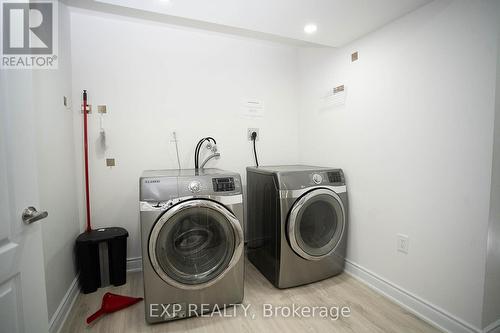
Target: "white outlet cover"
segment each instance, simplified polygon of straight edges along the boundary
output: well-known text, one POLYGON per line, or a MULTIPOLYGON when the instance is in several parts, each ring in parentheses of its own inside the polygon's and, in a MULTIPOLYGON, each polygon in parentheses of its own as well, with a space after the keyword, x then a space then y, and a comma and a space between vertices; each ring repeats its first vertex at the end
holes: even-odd
POLYGON ((257 141, 261 140, 260 139, 260 137, 259 128, 248 128, 247 131, 247 137, 249 141, 253 141, 252 140, 251 134, 254 132, 258 133, 257 134, 256 142, 257 141))
POLYGON ((407 254, 408 254, 409 250, 409 237, 406 235, 402 234, 398 234, 397 237, 397 251, 407 254))

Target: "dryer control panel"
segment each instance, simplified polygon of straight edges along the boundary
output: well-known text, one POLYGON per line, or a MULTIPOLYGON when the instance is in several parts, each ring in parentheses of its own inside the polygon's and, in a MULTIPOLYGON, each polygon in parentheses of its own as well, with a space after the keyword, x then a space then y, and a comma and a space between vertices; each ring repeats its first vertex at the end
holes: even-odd
POLYGON ((344 177, 342 171, 338 170, 336 171, 327 172, 327 175, 329 182, 334 183, 343 183, 345 182, 344 177))
POLYGON ((310 184, 320 185, 321 184, 328 184, 330 183, 336 185, 343 185, 345 182, 343 174, 341 170, 336 170, 332 171, 320 172, 311 173, 310 176, 310 184))

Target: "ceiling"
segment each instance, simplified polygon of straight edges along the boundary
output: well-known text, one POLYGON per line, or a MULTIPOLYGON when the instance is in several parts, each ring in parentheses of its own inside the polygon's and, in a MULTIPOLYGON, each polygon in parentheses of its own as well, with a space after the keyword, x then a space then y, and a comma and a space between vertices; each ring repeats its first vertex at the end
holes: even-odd
POLYGON ((335 47, 341 46, 379 28, 384 25, 406 14, 431 1, 432 0, 112 0, 74 1, 68 0, 69 4, 78 2, 80 7, 91 7, 108 11, 135 11, 143 14, 148 13, 154 15, 156 20, 163 16, 166 22, 232 33, 249 35, 253 34, 310 44, 316 44, 335 47), (317 27, 317 31, 311 35, 304 32, 304 25, 314 23, 317 27))

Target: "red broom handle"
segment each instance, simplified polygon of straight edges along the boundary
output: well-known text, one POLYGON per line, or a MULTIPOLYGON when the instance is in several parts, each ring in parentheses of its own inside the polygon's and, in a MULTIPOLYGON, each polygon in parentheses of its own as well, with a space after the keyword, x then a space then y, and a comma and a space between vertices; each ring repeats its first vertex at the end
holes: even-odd
POLYGON ((83 92, 83 99, 84 121, 84 153, 85 175, 85 180, 86 202, 86 231, 88 232, 92 231, 91 225, 90 212, 90 200, 89 181, 89 177, 88 154, 88 134, 87 111, 87 92, 85 89, 83 92))

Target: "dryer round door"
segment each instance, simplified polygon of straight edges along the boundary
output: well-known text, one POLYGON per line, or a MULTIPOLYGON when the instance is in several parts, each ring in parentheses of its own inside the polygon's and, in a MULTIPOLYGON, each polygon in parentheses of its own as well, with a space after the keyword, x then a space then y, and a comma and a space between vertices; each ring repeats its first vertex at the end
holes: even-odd
POLYGON ((196 199, 180 203, 165 212, 155 224, 151 232, 148 245, 150 260, 155 271, 165 282, 182 289, 199 289, 207 287, 222 279, 228 271, 235 266, 242 254, 244 244, 243 233, 240 223, 237 219, 227 208, 213 201, 201 199, 196 199))
POLYGON ((298 199, 294 204, 290 212, 287 228, 290 245, 295 252, 303 258, 309 260, 318 260, 332 253, 340 243, 345 229, 345 211, 344 206, 338 194, 331 190, 324 188, 319 188, 308 192, 298 199))

